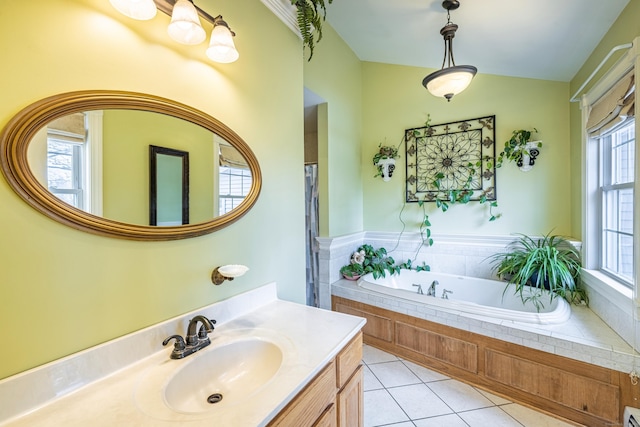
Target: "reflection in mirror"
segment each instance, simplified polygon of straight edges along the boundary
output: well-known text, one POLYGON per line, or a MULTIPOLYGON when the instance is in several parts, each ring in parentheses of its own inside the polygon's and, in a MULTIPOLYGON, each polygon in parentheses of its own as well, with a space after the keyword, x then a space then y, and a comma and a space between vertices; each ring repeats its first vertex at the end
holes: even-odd
POLYGON ((149 148, 150 184, 149 225, 169 226, 189 224, 189 152, 151 145, 149 148))
POLYGON ((247 160, 227 141, 206 129, 181 119, 158 113, 132 110, 110 109, 97 111, 84 111, 64 116, 49 123, 29 143, 29 166, 41 184, 62 201, 91 214, 130 224, 169 226, 208 221, 217 216, 226 214, 240 205, 251 189, 252 179, 247 160), (147 146, 169 146, 178 151, 190 152, 192 161, 188 178, 191 183, 189 204, 185 208, 191 215, 185 222, 182 217, 156 223, 151 220, 149 201, 151 200, 147 146))
POLYGON ((93 233, 137 240, 166 240, 193 237, 212 232, 237 220, 253 206, 261 190, 261 174, 255 155, 244 141, 230 129, 212 117, 183 104, 150 95, 127 92, 84 91, 67 93, 46 98, 27 107, 12 119, 0 135, 0 159, 3 173, 11 186, 27 203, 46 215, 64 224, 93 233), (149 150, 150 145, 189 152, 189 181, 188 220, 156 221, 161 227, 150 226, 150 173, 149 150))
POLYGON ((102 138, 102 111, 90 111, 70 114, 51 121, 34 136, 29 146, 28 159, 29 165, 34 175, 42 185, 58 198, 76 208, 98 215, 102 215, 102 176, 101 172, 102 138))
POLYGON ((219 165, 218 175, 219 179, 218 194, 218 214, 223 215, 237 207, 244 199, 250 190, 252 183, 251 171, 250 171, 246 161, 238 151, 228 143, 219 138, 215 138, 218 147, 219 161, 215 163, 219 165))

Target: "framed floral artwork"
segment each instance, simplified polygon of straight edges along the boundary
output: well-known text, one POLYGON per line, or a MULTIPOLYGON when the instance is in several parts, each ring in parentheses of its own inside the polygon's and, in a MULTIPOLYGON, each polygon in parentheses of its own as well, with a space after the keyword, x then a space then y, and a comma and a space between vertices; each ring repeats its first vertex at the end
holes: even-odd
POLYGON ((473 119, 441 124, 434 124, 405 130, 406 148, 406 202, 449 200, 463 201, 478 200, 496 200, 495 173, 495 115, 473 119))

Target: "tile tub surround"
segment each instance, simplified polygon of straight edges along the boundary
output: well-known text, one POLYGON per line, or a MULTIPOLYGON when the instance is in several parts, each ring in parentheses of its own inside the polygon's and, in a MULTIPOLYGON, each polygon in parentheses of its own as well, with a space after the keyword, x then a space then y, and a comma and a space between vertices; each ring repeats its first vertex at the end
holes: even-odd
POLYGON ((375 248, 384 247, 398 264, 412 258, 413 265, 419 265, 425 262, 431 267, 431 271, 490 279, 494 279, 491 270, 491 264, 485 259, 494 253, 502 251, 515 238, 511 236, 455 236, 451 235, 434 237, 436 243, 431 247, 422 247, 416 258, 416 252, 420 246, 421 241, 418 233, 403 233, 399 240, 399 233, 373 232, 363 232, 332 238, 317 238, 319 245, 319 292, 320 308, 331 308, 331 284, 341 279, 340 268, 349 263, 351 255, 360 245, 366 243, 371 245, 375 248))
POLYGON ((253 290, 145 329, 0 381, 0 426, 102 426, 127 425, 146 426, 179 425, 181 421, 194 425, 264 425, 284 407, 357 333, 364 324, 364 320, 277 299, 275 283, 270 283, 253 290), (236 405, 228 408, 224 413, 214 414, 206 418, 176 413, 174 419, 161 419, 147 414, 139 408, 134 396, 138 383, 143 380, 147 370, 160 363, 188 363, 189 359, 169 360, 171 349, 162 347, 162 340, 170 335, 177 334, 184 335, 190 318, 197 313, 217 320, 216 330, 210 335, 212 342, 208 349, 215 348, 217 340, 244 333, 249 336, 260 331, 275 331, 287 341, 290 353, 284 358, 292 363, 282 367, 275 380, 270 382, 251 399, 251 408, 236 405), (215 416, 224 416, 222 421, 215 416))
MULTIPOLYGON (((490 279, 495 279, 491 271, 491 265, 487 258, 497 252, 503 252, 507 245, 517 236, 480 236, 440 235, 434 236, 435 244, 431 247, 422 247, 416 256, 421 241, 418 233, 403 233, 399 239, 399 233, 387 232, 362 232, 331 238, 317 238, 319 245, 319 307, 330 309, 331 305, 331 284, 342 279, 339 269, 348 262, 354 250, 364 243, 370 244, 376 248, 384 247, 398 264, 412 258, 414 265, 419 265, 424 261, 431 267, 431 271, 490 279)), ((633 345, 635 340, 640 344, 640 320, 633 321, 631 300, 622 298, 610 289, 594 286, 591 280, 585 280, 584 284, 591 298, 590 310, 604 321, 617 338, 622 337, 628 344, 633 345), (637 337, 634 341, 634 332, 637 337)), ((573 242, 579 248, 581 242, 573 242)))
POLYGON ((498 319, 491 319, 480 316, 462 315, 453 310, 443 310, 425 309, 419 304, 408 300, 377 293, 360 288, 353 282, 342 279, 332 285, 332 295, 344 298, 448 326, 573 359, 614 370, 627 373, 640 369, 640 355, 636 352, 603 321, 586 307, 572 306, 572 315, 566 323, 559 325, 536 325, 498 319))

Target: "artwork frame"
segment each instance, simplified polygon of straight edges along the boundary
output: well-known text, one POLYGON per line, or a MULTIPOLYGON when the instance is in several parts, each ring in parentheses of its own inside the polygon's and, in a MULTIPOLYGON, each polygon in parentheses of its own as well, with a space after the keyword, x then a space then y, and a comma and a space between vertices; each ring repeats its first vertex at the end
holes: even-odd
POLYGON ((424 126, 405 130, 406 152, 406 202, 429 202, 446 201, 450 202, 493 201, 497 199, 495 176, 495 161, 496 157, 495 140, 495 115, 439 124, 428 124, 424 126))

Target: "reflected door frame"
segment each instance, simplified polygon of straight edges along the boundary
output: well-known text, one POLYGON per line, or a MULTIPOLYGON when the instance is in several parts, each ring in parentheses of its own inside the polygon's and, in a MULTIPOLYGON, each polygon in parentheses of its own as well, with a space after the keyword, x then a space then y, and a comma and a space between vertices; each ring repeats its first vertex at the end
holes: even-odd
POLYGON ((151 145, 149 147, 149 172, 150 176, 149 181, 150 185, 149 190, 149 224, 156 227, 158 218, 158 200, 157 155, 165 155, 179 157, 182 161, 182 180, 181 185, 182 191, 182 195, 181 199, 182 203, 182 225, 189 224, 189 153, 185 151, 151 145))

